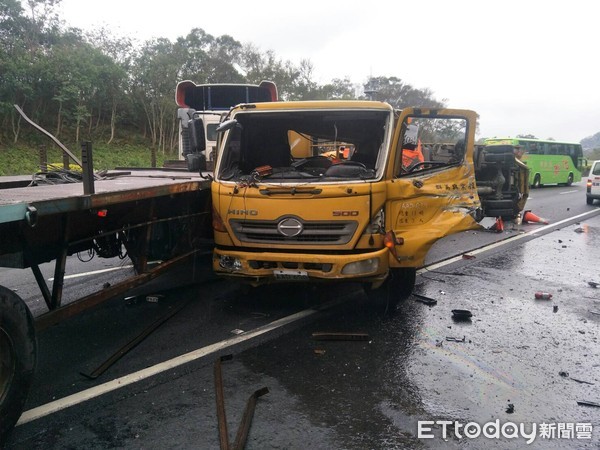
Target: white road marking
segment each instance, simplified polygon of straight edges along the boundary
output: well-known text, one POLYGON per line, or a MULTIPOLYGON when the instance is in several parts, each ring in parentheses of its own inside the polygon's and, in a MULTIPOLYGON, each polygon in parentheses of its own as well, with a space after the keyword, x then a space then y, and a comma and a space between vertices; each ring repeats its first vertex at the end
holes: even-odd
POLYGON ((257 337, 297 321, 308 317, 341 302, 341 299, 325 303, 320 309, 308 309, 271 322, 265 325, 237 336, 209 345, 141 370, 76 393, 29 410, 24 412, 16 425, 21 425, 83 402, 174 368, 225 349, 240 343, 257 337))
POLYGON ((571 191, 566 191, 558 193, 561 195, 565 194, 576 193, 580 191, 577 190, 569 190, 571 191))
MULTIPOLYGON (((319 309, 308 309, 277 320, 263 326, 234 337, 209 345, 141 370, 48 403, 26 411, 20 417, 17 426, 33 421, 62 410, 150 377, 228 348, 239 343, 250 340, 294 322, 311 316, 321 311, 331 307, 341 302, 341 300, 337 300, 326 303, 319 309)), ((570 221, 598 214, 600 210, 595 209, 558 222, 534 229, 530 231, 468 252, 470 254, 479 254, 563 224, 570 221)), ((443 267, 463 259, 461 255, 419 269, 418 274, 443 267)))
MULTIPOLYGON (((64 280, 77 278, 87 276, 95 275, 108 272, 124 269, 133 268, 133 265, 126 265, 122 266, 104 269, 81 273, 65 276, 64 275, 64 280)), ((47 279, 49 280, 47 281, 52 281, 55 279, 52 277, 47 279)))
MULTIPOLYGON (((479 254, 484 252, 513 242, 544 231, 548 229, 556 227, 573 220, 585 218, 587 216, 591 216, 598 215, 600 210, 593 210, 571 217, 555 223, 549 224, 515 236, 468 252, 468 254, 473 255, 479 254)), ((418 270, 417 273, 425 273, 429 270, 434 270, 463 259, 462 253, 461 255, 430 265, 418 270)))
MULTIPOLYGON (((87 272, 64 276, 64 279, 72 279, 87 276, 95 275, 99 274, 118 270, 125 269, 133 268, 133 265, 124 265, 122 266, 109 268, 92 271, 87 272)), ((160 263, 162 261, 152 261, 147 263, 148 265, 160 263)), ((52 281, 55 279, 52 277, 47 280, 52 281)))

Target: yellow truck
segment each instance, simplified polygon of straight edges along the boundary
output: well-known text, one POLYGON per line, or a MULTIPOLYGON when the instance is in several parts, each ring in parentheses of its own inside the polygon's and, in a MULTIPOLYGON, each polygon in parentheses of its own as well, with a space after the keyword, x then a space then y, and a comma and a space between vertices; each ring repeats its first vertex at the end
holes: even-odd
POLYGON ((523 209, 526 198, 522 168, 514 165, 512 156, 492 155, 487 164, 485 148, 478 153, 478 166, 485 179, 476 180, 476 166, 473 161, 476 115, 473 111, 453 109, 415 109, 394 110, 388 103, 370 101, 313 101, 309 102, 275 102, 243 104, 233 108, 218 128, 219 148, 211 187, 214 237, 213 268, 217 274, 255 285, 280 281, 360 281, 371 298, 394 304, 412 293, 417 268, 423 265, 428 250, 439 239, 449 234, 480 227, 478 222, 486 213, 486 200, 494 201, 504 208, 488 211, 487 215, 513 217, 523 209), (341 145, 353 149, 346 159, 327 158, 320 152, 341 145), (417 147, 424 157, 407 166, 403 153, 417 147))

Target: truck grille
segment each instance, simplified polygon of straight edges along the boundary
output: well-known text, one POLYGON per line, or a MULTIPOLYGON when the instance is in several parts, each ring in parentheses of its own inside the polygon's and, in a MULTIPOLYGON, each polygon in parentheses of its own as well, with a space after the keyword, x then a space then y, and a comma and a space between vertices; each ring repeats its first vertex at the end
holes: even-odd
POLYGON ((291 237, 285 236, 278 231, 278 225, 283 219, 272 221, 250 220, 231 220, 230 224, 237 239, 243 242, 268 243, 309 244, 316 244, 329 245, 333 244, 340 245, 348 243, 356 231, 358 224, 356 221, 300 221, 303 227, 302 232, 296 236, 291 237))

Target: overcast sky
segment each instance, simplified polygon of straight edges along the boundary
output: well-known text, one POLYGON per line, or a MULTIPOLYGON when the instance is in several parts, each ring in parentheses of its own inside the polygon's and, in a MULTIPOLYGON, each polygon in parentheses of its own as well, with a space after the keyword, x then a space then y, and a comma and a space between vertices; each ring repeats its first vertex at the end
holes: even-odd
POLYGON ((472 109, 480 115, 479 137, 532 134, 538 137, 577 142, 600 131, 600 70, 598 65, 600 2, 585 0, 501 0, 356 1, 304 0, 295 2, 270 0, 159 2, 155 0, 61 0, 61 16, 69 25, 85 29, 106 26, 118 34, 145 40, 154 37, 165 37, 172 40, 185 35, 193 28, 201 28, 215 37, 226 34, 243 43, 252 43, 262 51, 273 50, 278 57, 296 64, 308 58, 314 66, 316 80, 320 83, 347 77, 357 84, 363 84, 369 76, 397 77, 417 88, 429 88, 438 100, 444 99, 449 107, 472 109))

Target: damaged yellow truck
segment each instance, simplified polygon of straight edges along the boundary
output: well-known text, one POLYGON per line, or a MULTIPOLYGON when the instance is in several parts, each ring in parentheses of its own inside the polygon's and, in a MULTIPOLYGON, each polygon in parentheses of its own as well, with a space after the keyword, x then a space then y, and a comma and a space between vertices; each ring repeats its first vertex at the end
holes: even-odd
POLYGON ((371 101, 317 101, 243 104, 233 108, 219 127, 219 149, 212 185, 213 225, 215 241, 213 267, 217 274, 232 277, 254 285, 279 281, 360 281, 369 296, 395 303, 411 294, 417 269, 423 265, 427 252, 436 241, 450 234, 480 227, 478 223, 484 216, 513 218, 523 209, 527 196, 527 171, 511 154, 488 152, 485 147, 475 150, 476 113, 467 110, 410 108, 396 111, 387 103, 371 101))

